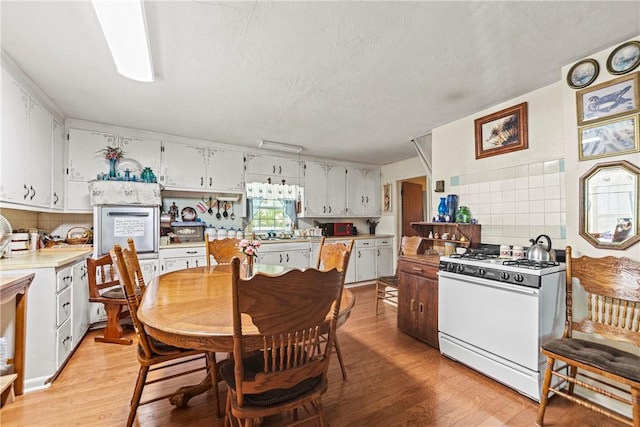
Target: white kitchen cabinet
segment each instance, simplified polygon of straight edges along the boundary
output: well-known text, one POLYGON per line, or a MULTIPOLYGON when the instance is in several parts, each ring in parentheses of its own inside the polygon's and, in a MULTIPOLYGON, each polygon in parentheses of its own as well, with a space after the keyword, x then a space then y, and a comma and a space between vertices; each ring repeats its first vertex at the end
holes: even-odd
POLYGON ((146 284, 155 277, 159 274, 159 261, 156 259, 148 259, 150 260, 141 259, 139 262, 143 277, 144 283, 146 284))
POLYGON ((378 216, 381 214, 380 193, 380 170, 351 167, 347 167, 347 210, 349 216, 378 216))
POLYGON ((65 165, 64 161, 65 141, 65 131, 63 123, 54 118, 52 124, 52 159, 51 182, 51 200, 50 207, 53 209, 60 210, 64 209, 64 197, 65 193, 64 189, 65 165))
POLYGON ((161 249, 159 252, 159 261, 161 273, 162 274, 182 269, 202 266, 206 266, 206 252, 204 245, 201 247, 174 248, 161 249))
POLYGON ((305 207, 304 216, 342 216, 347 214, 346 203, 346 167, 344 166, 307 161, 305 164, 305 207))
POLYGON ((0 147, 0 199, 7 202, 32 206, 49 207, 51 192, 51 178, 52 116, 39 101, 32 97, 26 89, 6 71, 2 69, 1 115, 2 121, 0 147))
POLYGON ((197 190, 205 190, 213 192, 229 192, 240 193, 244 191, 244 152, 234 151, 164 141, 162 142, 163 164, 162 173, 159 181, 168 189, 192 191, 197 190))
POLYGON ((300 162, 295 159, 286 158, 274 156, 253 154, 247 154, 245 164, 246 182, 266 182, 269 177, 273 184, 281 184, 283 179, 290 185, 300 185, 302 172, 300 166, 300 162))
POLYGON ((259 264, 282 265, 289 267, 302 269, 310 267, 310 248, 309 243, 272 243, 262 245, 258 252, 258 257, 257 261, 259 264))
POLYGON ((376 256, 376 277, 383 276, 389 276, 393 275, 395 271, 393 251, 393 239, 389 238, 380 238, 375 240, 376 256))
POLYGON ((354 253, 351 254, 356 257, 356 282, 374 280, 376 277, 376 258, 375 239, 366 239, 364 240, 356 240, 354 253))
POLYGON ((73 309, 72 322, 73 347, 77 346, 80 342, 89 328, 90 323, 88 281, 88 270, 86 261, 77 262, 71 267, 72 275, 72 305, 73 309))

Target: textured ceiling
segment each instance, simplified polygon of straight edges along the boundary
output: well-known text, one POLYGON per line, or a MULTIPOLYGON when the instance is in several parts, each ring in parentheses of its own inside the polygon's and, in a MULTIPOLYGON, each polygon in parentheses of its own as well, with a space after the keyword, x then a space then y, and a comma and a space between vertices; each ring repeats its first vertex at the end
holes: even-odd
POLYGON ((431 129, 560 80, 560 67, 640 34, 640 2, 593 1, 471 2, 266 2, 152 1, 144 3, 157 82, 137 83, 117 74, 90 1, 21 2, 1 1, 2 49, 57 105, 67 117, 251 147, 261 138, 305 146, 303 154, 370 163, 383 164, 416 156, 410 139, 429 133, 431 129))

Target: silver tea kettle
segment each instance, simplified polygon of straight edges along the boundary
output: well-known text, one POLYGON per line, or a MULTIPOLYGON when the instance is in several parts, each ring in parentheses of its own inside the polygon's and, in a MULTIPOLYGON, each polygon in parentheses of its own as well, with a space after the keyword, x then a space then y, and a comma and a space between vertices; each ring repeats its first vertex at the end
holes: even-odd
POLYGON ((527 256, 528 260, 535 261, 556 261, 556 255, 555 250, 552 249, 552 245, 551 240, 549 236, 543 234, 534 239, 529 239, 532 245, 527 251, 527 256), (547 246, 546 248, 539 242, 541 238, 546 239, 547 246))

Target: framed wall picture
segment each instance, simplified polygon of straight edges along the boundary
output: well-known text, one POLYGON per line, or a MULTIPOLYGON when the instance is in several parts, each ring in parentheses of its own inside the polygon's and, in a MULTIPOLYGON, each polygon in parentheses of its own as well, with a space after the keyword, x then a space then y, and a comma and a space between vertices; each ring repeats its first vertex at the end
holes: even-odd
POLYGON ((599 71, 599 64, 593 59, 586 59, 581 61, 580 61, 572 66, 567 75, 567 82, 570 87, 574 89, 580 89, 588 86, 597 78, 599 71))
POLYGON ((633 115, 620 118, 618 118, 579 128, 579 160, 587 160, 625 154, 639 151, 638 120, 638 115, 633 115))
POLYGON ((609 119, 620 116, 638 112, 640 104, 639 73, 635 73, 620 77, 576 92, 576 98, 578 118, 578 125, 582 125, 603 119, 609 119))
POLYGON ((383 212, 392 212, 392 188, 390 183, 387 183, 383 185, 383 212))
POLYGON ((528 149, 527 118, 527 103, 525 102, 489 115, 479 118, 474 121, 475 129, 475 149, 476 159, 478 159, 520 150, 528 149))
POLYGON ((618 75, 628 73, 640 65, 640 41, 630 41, 623 44, 614 49, 607 59, 607 69, 611 74, 618 75))

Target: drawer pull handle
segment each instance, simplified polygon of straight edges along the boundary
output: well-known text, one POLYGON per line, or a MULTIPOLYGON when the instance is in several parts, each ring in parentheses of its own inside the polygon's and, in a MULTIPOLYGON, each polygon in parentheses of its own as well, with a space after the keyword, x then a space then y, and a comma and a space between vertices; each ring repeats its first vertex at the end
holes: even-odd
POLYGON ((421 303, 419 305, 419 310, 420 314, 423 314, 424 312, 424 305, 425 304, 421 303))
POLYGON ((422 273, 423 271, 423 269, 418 267, 412 267, 412 270, 415 271, 422 273))
POLYGON ((190 254, 196 254, 199 252, 195 251, 188 251, 185 253, 190 254))

